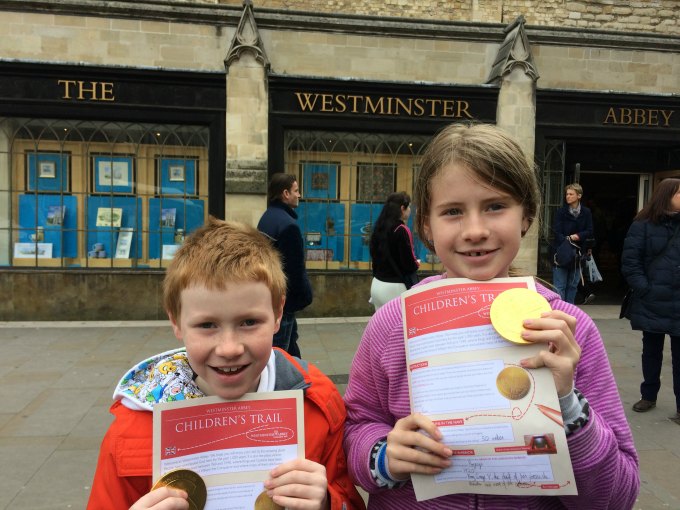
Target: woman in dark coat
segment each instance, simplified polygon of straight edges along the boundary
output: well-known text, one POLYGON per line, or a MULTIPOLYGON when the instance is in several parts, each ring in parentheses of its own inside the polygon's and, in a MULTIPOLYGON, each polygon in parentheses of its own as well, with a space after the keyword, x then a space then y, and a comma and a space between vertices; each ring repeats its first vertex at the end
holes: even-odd
MULTIPOLYGON (((565 186, 565 204, 556 211, 553 225, 554 245, 555 251, 566 237, 583 252, 586 239, 593 239, 593 222, 591 210, 581 204, 583 190, 579 183, 572 183, 565 186)), ((574 304, 579 282, 581 281, 581 262, 580 257, 576 257, 573 261, 564 267, 553 265, 553 284, 564 301, 574 304)))
POLYGON ((637 215, 629 229, 624 244, 622 256, 622 272, 633 292, 630 312, 631 328, 643 331, 642 368, 644 380, 641 385, 641 399, 632 406, 634 411, 645 412, 655 407, 659 388, 665 335, 670 335, 673 372, 673 385, 676 401, 676 413, 671 419, 680 420, 680 187, 680 179, 670 178, 664 180, 657 186, 651 199, 637 215))
POLYGON ((376 311, 388 301, 398 296, 417 281, 416 272, 419 266, 419 260, 415 258, 412 233, 406 224, 411 212, 409 195, 404 192, 397 192, 389 195, 372 231, 370 242, 373 278, 371 288, 371 301, 376 311))

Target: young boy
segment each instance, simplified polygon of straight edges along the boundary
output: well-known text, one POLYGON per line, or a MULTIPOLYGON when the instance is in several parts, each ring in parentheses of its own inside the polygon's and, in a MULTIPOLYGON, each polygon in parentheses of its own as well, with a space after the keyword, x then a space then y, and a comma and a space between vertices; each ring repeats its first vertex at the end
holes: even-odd
POLYGON ((152 409, 156 403, 213 395, 228 399, 237 399, 249 392, 303 389, 306 458, 283 463, 272 470, 264 485, 274 502, 290 509, 364 509, 364 504, 348 476, 342 442, 346 408, 333 383, 315 367, 272 347, 272 339, 280 324, 286 291, 286 283, 278 254, 265 236, 250 226, 212 219, 189 237, 177 252, 167 272, 164 283, 164 302, 175 336, 184 344, 183 348, 159 354, 135 367, 122 378, 115 392, 111 411, 115 418, 103 440, 88 506, 90 510, 131 508, 189 508, 185 491, 167 488, 150 491, 152 484, 152 409))

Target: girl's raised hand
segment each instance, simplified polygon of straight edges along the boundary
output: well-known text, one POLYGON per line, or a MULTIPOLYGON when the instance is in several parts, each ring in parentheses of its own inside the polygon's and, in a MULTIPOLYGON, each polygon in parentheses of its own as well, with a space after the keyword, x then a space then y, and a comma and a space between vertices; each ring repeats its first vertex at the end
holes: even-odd
POLYGON ((558 393, 558 397, 562 397, 571 392, 573 388, 574 372, 581 355, 581 348, 577 343, 574 336, 576 325, 576 318, 561 311, 553 310, 544 314, 538 319, 528 319, 523 322, 524 328, 522 338, 527 341, 534 343, 544 343, 549 347, 534 356, 520 361, 521 366, 525 368, 534 368, 547 367, 552 371, 558 393))
POLYGON ((449 459, 452 454, 451 450, 440 442, 442 436, 440 432, 430 419, 420 414, 414 413, 397 421, 393 429, 387 436, 387 446, 386 452, 389 470, 392 476, 399 480, 406 480, 411 473, 436 474, 452 464, 449 459))

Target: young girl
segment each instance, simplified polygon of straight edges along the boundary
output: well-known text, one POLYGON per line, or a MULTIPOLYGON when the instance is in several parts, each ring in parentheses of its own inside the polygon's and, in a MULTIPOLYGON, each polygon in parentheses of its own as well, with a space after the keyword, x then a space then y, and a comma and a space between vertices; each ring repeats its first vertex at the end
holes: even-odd
MULTIPOLYGON (((576 307, 561 300, 558 295, 537 283, 538 292, 550 302, 552 311, 541 318, 524 321, 523 339, 546 345, 539 355, 520 361, 525 368, 549 367, 555 380, 579 496, 511 496, 456 494, 417 503, 410 479, 411 473, 436 474, 456 461, 450 449, 438 440, 442 437, 437 427, 424 415, 410 414, 400 299, 391 300, 371 318, 354 359, 345 396, 348 413, 344 442, 351 475, 369 494, 369 509, 556 509, 561 508, 630 509, 639 491, 638 458, 601 337, 592 320, 576 307)), ((457 276, 482 281, 511 275, 511 264, 539 208, 540 193, 534 172, 518 144, 498 128, 486 125, 452 125, 438 134, 426 149, 416 185, 417 229, 424 243, 440 257, 446 273, 423 281, 457 276)))

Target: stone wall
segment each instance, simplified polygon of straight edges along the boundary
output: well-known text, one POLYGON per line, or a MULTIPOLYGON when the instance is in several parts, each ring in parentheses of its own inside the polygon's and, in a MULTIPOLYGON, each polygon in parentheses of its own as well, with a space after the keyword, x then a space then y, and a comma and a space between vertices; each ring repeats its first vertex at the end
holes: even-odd
MULTIPOLYGON (((105 272, 72 270, 66 271, 52 271, 18 270, 12 272, 11 277, 5 272, 0 279, 0 293, 13 298, 0 300, 0 321, 97 320, 162 320, 167 318, 162 306, 162 282, 165 274, 159 271, 105 272)), ((329 272, 314 272, 310 277, 315 298, 312 304, 297 315, 301 317, 365 316, 373 314, 373 307, 368 302, 372 277, 370 273, 333 271, 329 272), (331 294, 334 299, 323 299, 331 294)))
POLYGON ((235 28, 224 29, 216 26, 171 22, 70 15, 18 12, 1 12, 0 17, 0 57, 10 59, 51 63, 76 62, 98 65, 224 72, 224 58, 235 28))
MULTIPOLYGON (((677 14, 678 0, 642 0, 626 2, 619 0, 572 1, 566 0, 383 0, 379 2, 366 0, 255 0, 254 8, 278 9, 294 11, 321 12, 386 17, 415 18, 469 22, 510 23, 517 15, 524 14, 528 25, 560 27, 571 27, 628 32, 651 32, 659 34, 680 35, 680 20, 677 14)), ((243 0, 194 0, 199 3, 230 5, 241 5, 243 0)))

